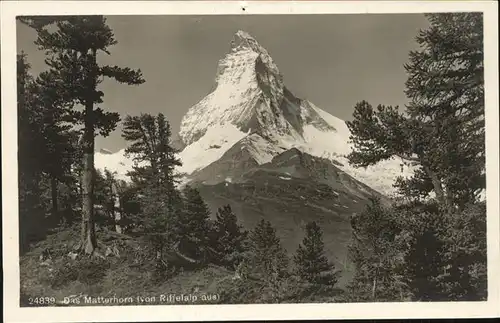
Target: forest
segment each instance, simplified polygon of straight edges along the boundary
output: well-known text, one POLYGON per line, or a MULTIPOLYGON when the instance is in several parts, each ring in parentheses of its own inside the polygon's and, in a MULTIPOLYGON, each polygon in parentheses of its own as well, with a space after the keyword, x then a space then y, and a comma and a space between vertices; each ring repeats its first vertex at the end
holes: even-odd
POLYGON ((486 207, 484 98, 483 21, 481 13, 428 13, 429 27, 415 35, 419 49, 409 53, 405 91, 409 103, 404 109, 360 100, 354 108, 353 120, 347 122, 354 148, 347 159, 355 167, 366 167, 392 157, 400 158, 406 163, 420 166, 411 178, 399 178, 394 184, 399 194, 387 206, 374 197, 364 211, 351 217, 352 237, 349 247, 349 257, 354 266, 353 280, 339 288, 338 281, 342 273, 325 255, 322 228, 314 221, 305 225, 304 238, 296 250, 285 250, 271 223, 263 218, 255 228, 243 228, 230 205, 221 205, 214 215, 195 186, 180 185, 176 167, 182 164, 172 143, 171 126, 167 115, 124 115, 101 108, 105 95, 99 86, 105 78, 130 86, 140 86, 146 81, 140 69, 99 64, 98 55, 109 55, 117 41, 104 16, 18 17, 20 21, 37 31, 36 46, 45 53, 46 72, 32 74, 28 57, 23 51, 17 54, 19 217, 21 285, 21 306, 62 306, 65 299, 77 300, 84 295, 108 297, 149 296, 167 290, 180 294, 218 295, 210 301, 218 303, 368 302, 415 301, 478 301, 487 299, 486 207), (120 180, 112 172, 95 169, 95 137, 108 135, 120 126, 127 145, 126 153, 135 163, 127 181, 120 180))

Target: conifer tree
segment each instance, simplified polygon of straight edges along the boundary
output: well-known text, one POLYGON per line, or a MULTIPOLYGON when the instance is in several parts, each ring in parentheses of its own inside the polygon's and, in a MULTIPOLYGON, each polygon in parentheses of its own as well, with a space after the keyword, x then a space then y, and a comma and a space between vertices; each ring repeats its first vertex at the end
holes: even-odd
POLYGON ((246 239, 248 234, 241 225, 238 225, 236 216, 232 210, 230 205, 226 205, 218 209, 214 225, 215 248, 217 253, 218 262, 222 265, 235 270, 242 258, 247 247, 247 243, 246 239))
MULTIPOLYGON (((421 48, 410 53, 410 62, 404 66, 408 74, 405 92, 410 101, 404 114, 395 107, 379 105, 376 109, 365 100, 355 105, 354 120, 346 124, 351 131, 354 148, 348 159, 355 167, 365 167, 386 159, 397 157, 408 163, 418 166, 410 178, 399 178, 395 184, 406 203, 393 211, 400 216, 400 231, 393 245, 399 248, 397 254, 404 255, 402 269, 390 277, 406 284, 416 300, 445 300, 472 297, 483 297, 476 287, 484 284, 485 278, 483 270, 485 263, 479 243, 471 243, 469 232, 465 233, 463 227, 474 228, 477 239, 485 239, 480 230, 485 230, 478 218, 464 216, 470 223, 466 225, 455 218, 465 210, 478 207, 480 196, 485 187, 484 77, 483 50, 483 18, 481 13, 441 13, 426 15, 430 23, 430 27, 420 32, 416 39, 421 48), (452 237, 463 236, 474 257, 466 256, 454 246, 452 237)), ((351 253, 361 262, 370 258, 355 248, 351 253)), ((366 221, 365 236, 370 226, 376 229, 379 225, 372 221, 366 221)), ((385 264, 382 271, 392 270, 393 265, 385 264)), ((364 273, 357 269, 356 275, 364 273)), ((474 212, 478 217, 481 212, 474 212)))
POLYGON ((405 67, 409 77, 406 83, 406 94, 410 100, 406 113, 399 112, 397 107, 379 105, 375 110, 366 100, 355 105, 354 120, 347 123, 352 135, 355 150, 348 156, 350 163, 358 167, 364 167, 392 157, 399 157, 405 162, 421 166, 410 179, 399 179, 396 184, 407 198, 419 199, 428 197, 430 192, 434 193, 442 208, 450 213, 478 200, 479 194, 485 187, 484 176, 484 93, 482 19, 482 13, 441 13, 427 15, 430 22, 430 28, 421 31, 416 40, 422 49, 410 52, 410 62, 405 67))
POLYGON ((72 127, 71 122, 71 110, 72 106, 71 102, 67 102, 65 97, 58 92, 57 75, 52 71, 44 71, 35 79, 35 103, 40 115, 39 125, 41 133, 43 145, 43 151, 38 160, 44 172, 49 179, 50 183, 52 211, 53 218, 59 220, 58 191, 59 183, 67 184, 71 179, 71 166, 76 155, 75 151, 78 148, 73 145, 72 137, 77 133, 72 127))
POLYGON ((256 274, 265 278, 270 278, 275 276, 282 277, 287 274, 288 266, 288 258, 284 249, 282 246, 280 241, 276 234, 276 230, 272 226, 270 222, 262 218, 250 234, 250 242, 251 262, 256 274))
POLYGON ((175 215, 179 210, 180 197, 175 187, 176 183, 175 167, 181 165, 175 150, 172 146, 170 125, 163 114, 156 115, 142 114, 138 116, 126 116, 122 136, 131 143, 126 149, 126 154, 132 157, 135 163, 133 170, 129 173, 141 197, 140 202, 143 217, 137 225, 141 226, 146 234, 150 237, 156 251, 158 261, 163 261, 163 248, 169 248, 173 240, 175 215))
POLYGON ((201 196, 199 190, 190 186, 186 186, 183 191, 183 209, 182 213, 177 220, 177 237, 179 244, 179 250, 190 257, 202 262, 207 261, 213 252, 210 246, 209 232, 211 228, 210 215, 210 210, 201 196))
POLYGON ((41 165, 39 162, 39 157, 42 152, 41 135, 41 131, 38 123, 39 117, 39 111, 35 108, 34 101, 34 79, 30 73, 30 65, 25 54, 21 53, 17 58, 17 81, 18 113, 18 159, 19 193, 19 203, 20 247, 20 251, 23 252, 28 242, 27 238, 31 230, 31 224, 34 218, 42 212, 40 184, 42 173, 41 165))
POLYGON ((355 267, 354 277, 348 288, 352 298, 357 301, 400 300, 407 295, 403 280, 397 274, 403 262, 401 252, 396 239, 401 230, 398 222, 395 218, 391 209, 383 207, 379 199, 373 199, 364 211, 352 217, 351 224, 353 231, 353 238, 348 250, 355 267))
POLYGON ((126 154, 132 157, 135 163, 132 170, 129 174, 134 182, 140 187, 155 182, 165 190, 165 197, 174 196, 173 192, 177 181, 177 176, 175 172, 175 167, 180 166, 181 162, 176 155, 177 151, 173 148, 171 138, 172 136, 170 126, 164 115, 160 113, 156 117, 145 113, 138 116, 127 116, 124 121, 124 126, 122 137, 131 143, 126 149, 126 154))
POLYGON ((83 111, 73 110, 73 123, 83 125, 82 145, 83 153, 82 196, 82 225, 80 250, 88 254, 93 254, 96 247, 94 216, 94 186, 95 182, 94 161, 94 139, 97 133, 106 137, 115 127, 120 118, 117 113, 106 112, 98 106, 103 100, 104 93, 98 89, 98 85, 102 82, 104 77, 112 78, 121 83, 136 85, 144 82, 140 71, 108 65, 100 66, 97 58, 100 53, 110 54, 108 48, 117 43, 112 31, 106 23, 106 19, 102 16, 96 16, 32 17, 23 17, 21 20, 37 30, 38 37, 35 42, 47 55, 46 62, 58 81, 54 85, 66 102, 72 102, 83 107, 83 111))
POLYGON ((301 245, 300 244, 294 257, 294 260, 298 275, 301 279, 311 284, 332 286, 336 284, 338 279, 337 276, 338 274, 335 270, 335 266, 331 263, 325 255, 324 247, 324 243, 322 239, 322 231, 316 222, 311 222, 306 225, 306 234, 301 245))
POLYGON ((445 266, 437 278, 440 287, 444 292, 447 299, 452 299, 460 301, 483 301, 487 299, 487 266, 486 211, 486 203, 482 202, 469 206, 461 212, 453 213, 450 219, 445 220, 444 237, 442 240, 444 252, 441 261, 445 266))
POLYGON ((401 285, 405 286, 412 299, 418 301, 441 301, 447 299, 446 293, 440 285, 440 276, 446 266, 445 256, 446 248, 443 240, 446 234, 445 229, 446 213, 442 213, 437 205, 416 202, 408 204, 397 205, 387 213, 397 214, 399 221, 397 226, 400 231, 387 249, 397 255, 386 259, 399 259, 399 267, 389 264, 381 265, 384 271, 388 272, 392 271, 389 281, 393 278, 401 277, 401 285))
MULTIPOLYGON (((25 107, 19 110, 20 124, 20 163, 21 173, 25 171, 23 165, 29 163, 32 170, 37 169, 43 181, 46 177, 50 183, 52 219, 60 222, 58 201, 59 197, 58 190, 60 184, 69 185, 72 180, 71 173, 71 165, 74 161, 76 148, 73 139, 76 133, 69 122, 71 104, 67 103, 57 90, 57 80, 52 72, 45 71, 35 78, 31 76, 23 91, 21 83, 19 89, 19 98, 25 107), (31 129, 30 134, 25 131, 31 129)), ((22 53, 19 59, 24 60, 22 53)))

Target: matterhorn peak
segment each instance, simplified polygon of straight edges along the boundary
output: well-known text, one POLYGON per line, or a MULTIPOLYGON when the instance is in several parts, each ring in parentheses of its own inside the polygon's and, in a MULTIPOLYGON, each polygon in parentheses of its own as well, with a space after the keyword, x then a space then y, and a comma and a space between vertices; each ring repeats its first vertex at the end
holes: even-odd
MULTIPOLYGON (((284 85, 279 70, 267 51, 248 33, 240 30, 236 32, 231 44, 231 50, 218 63, 217 72, 215 80, 216 84, 213 91, 190 109, 181 121, 180 137, 185 145, 189 145, 203 136, 209 128, 216 126, 233 125, 245 132, 250 130, 257 131, 257 127, 264 128, 262 124, 272 122, 271 127, 276 127, 275 118, 281 116, 279 108, 284 96, 284 85), (265 117, 269 121, 262 121, 265 117)), ((284 119, 277 123, 284 123, 284 119)))
POLYGON ((231 52, 251 52, 251 56, 254 56, 256 60, 257 60, 264 64, 266 68, 278 77, 281 78, 279 70, 267 50, 251 35, 247 31, 238 30, 235 34, 231 43, 231 52))
POLYGON ((255 41, 255 38, 251 36, 248 32, 242 30, 238 30, 235 34, 235 37, 237 37, 241 39, 246 39, 255 41))
POLYGON ((247 32, 240 30, 238 30, 235 34, 232 41, 231 42, 231 48, 236 51, 236 50, 243 49, 250 49, 257 53, 262 54, 268 55, 267 50, 258 43, 257 40, 253 37, 247 32))

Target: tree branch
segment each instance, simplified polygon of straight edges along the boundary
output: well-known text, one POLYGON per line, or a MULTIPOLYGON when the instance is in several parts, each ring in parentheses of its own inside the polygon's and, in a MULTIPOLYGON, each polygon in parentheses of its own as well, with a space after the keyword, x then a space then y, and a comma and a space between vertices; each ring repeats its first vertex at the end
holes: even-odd
POLYGON ((117 66, 110 66, 106 65, 101 68, 101 75, 112 78, 121 83, 124 83, 130 85, 138 85, 144 83, 145 81, 142 76, 141 70, 133 70, 129 68, 121 68, 117 66))
POLYGON ((407 161, 416 162, 418 162, 420 164, 421 162, 419 158, 415 157, 402 156, 401 154, 395 154, 395 156, 396 156, 407 161))

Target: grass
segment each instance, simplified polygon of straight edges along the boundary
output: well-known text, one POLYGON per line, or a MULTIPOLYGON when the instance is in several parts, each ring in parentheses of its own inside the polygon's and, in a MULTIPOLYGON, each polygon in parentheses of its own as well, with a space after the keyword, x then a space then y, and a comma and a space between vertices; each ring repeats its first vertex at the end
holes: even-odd
POLYGON ((146 242, 113 232, 102 231, 97 234, 100 252, 112 247, 116 247, 120 250, 119 257, 109 256, 104 259, 77 258, 73 260, 68 254, 72 251, 72 246, 78 242, 78 231, 76 227, 50 234, 46 240, 41 241, 32 246, 32 249, 23 255, 20 260, 21 282, 21 306, 35 306, 34 300, 41 296, 55 299, 52 305, 60 306, 77 305, 96 305, 91 303, 85 302, 86 296, 95 299, 99 297, 110 298, 132 298, 134 301, 125 305, 181 303, 215 303, 221 301, 217 296, 220 292, 219 287, 222 282, 231 280, 235 273, 221 267, 211 265, 201 269, 188 271, 182 271, 169 279, 159 280, 154 276, 154 266, 148 264, 146 252, 146 242), (41 259, 40 255, 45 255, 48 259, 41 259), (70 304, 63 304, 70 299, 72 300, 70 304), (161 299, 160 295, 165 295, 165 299, 161 299), (191 295, 189 299, 185 297, 191 295))

